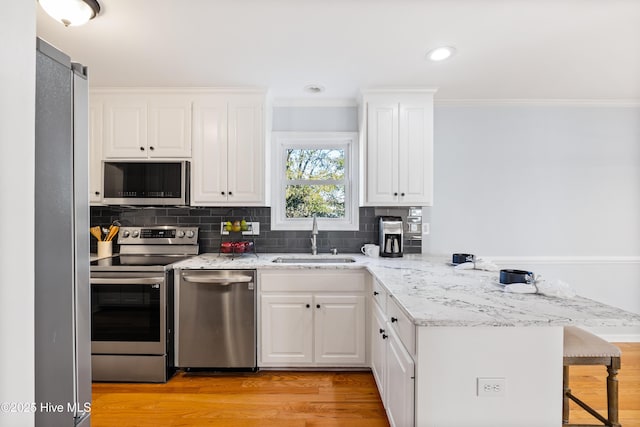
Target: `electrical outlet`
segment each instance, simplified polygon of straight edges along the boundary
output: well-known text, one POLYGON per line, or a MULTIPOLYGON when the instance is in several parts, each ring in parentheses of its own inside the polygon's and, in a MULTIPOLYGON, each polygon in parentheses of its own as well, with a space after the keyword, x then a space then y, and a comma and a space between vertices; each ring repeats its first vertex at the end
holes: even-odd
POLYGON ((506 392, 506 378, 487 378, 477 377, 477 396, 482 397, 504 397, 506 392))
POLYGON ((428 223, 423 223, 422 226, 422 233, 423 235, 427 235, 430 234, 430 224, 428 223))

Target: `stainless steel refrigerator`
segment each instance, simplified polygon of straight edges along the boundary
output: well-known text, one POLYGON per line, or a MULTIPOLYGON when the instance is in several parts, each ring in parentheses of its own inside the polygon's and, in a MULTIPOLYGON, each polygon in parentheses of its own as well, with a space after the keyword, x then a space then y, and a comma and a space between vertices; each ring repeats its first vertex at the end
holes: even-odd
POLYGON ((35 374, 36 426, 56 427, 89 426, 91 396, 89 248, 88 161, 88 86, 86 68, 72 62, 68 56, 38 38, 36 48, 35 209, 35 374))

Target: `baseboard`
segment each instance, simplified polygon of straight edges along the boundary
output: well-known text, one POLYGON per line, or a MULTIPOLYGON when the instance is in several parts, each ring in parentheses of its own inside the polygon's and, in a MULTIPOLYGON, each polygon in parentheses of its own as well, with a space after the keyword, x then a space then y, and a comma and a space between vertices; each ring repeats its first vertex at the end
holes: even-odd
POLYGON ((609 342, 618 343, 640 343, 640 334, 598 334, 599 337, 609 342))
POLYGON ((592 333, 609 342, 626 343, 636 343, 640 342, 640 326, 627 326, 625 327, 583 327, 587 330, 592 333))

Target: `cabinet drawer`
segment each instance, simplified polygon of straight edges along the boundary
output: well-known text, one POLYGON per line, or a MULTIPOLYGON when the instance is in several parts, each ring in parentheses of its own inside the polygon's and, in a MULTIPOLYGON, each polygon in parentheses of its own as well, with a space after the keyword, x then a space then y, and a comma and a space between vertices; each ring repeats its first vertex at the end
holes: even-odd
POLYGON ((402 342, 409 352, 413 355, 415 354, 415 325, 404 313, 397 305, 396 301, 389 297, 389 301, 387 305, 387 319, 392 327, 396 332, 402 342))
POLYGON ((373 289, 372 293, 373 301, 381 308, 382 312, 386 312, 387 308, 387 292, 377 280, 373 278, 373 289))
POLYGON ((319 271, 315 269, 308 272, 292 270, 284 270, 275 272, 264 272, 259 275, 259 285, 262 292, 281 291, 321 292, 350 291, 363 291, 366 289, 365 282, 365 271, 319 271))

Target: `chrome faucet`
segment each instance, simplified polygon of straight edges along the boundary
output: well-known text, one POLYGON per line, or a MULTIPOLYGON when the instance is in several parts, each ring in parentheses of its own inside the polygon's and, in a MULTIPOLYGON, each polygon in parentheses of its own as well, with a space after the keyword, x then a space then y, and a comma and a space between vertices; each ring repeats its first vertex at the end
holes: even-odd
POLYGON ((311 251, 312 255, 317 255, 317 240, 318 230, 316 217, 314 214, 313 218, 313 222, 310 241, 311 241, 311 251))

